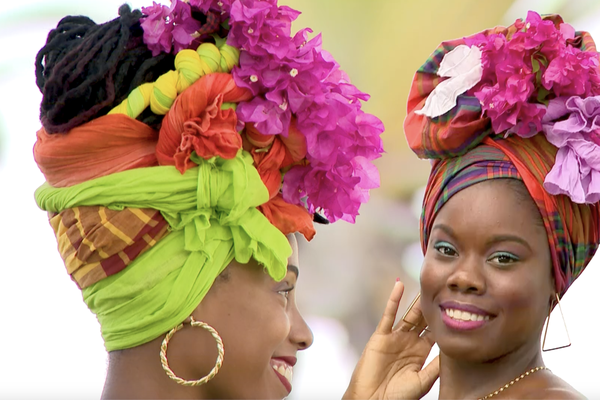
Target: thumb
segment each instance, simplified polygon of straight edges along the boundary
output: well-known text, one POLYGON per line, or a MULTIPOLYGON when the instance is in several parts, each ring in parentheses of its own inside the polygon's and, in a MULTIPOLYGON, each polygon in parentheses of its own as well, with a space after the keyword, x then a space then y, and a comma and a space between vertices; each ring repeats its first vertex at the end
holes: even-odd
POLYGON ((418 373, 422 386, 424 395, 430 391, 433 385, 439 376, 440 365, 439 360, 439 354, 424 368, 420 371, 418 373))

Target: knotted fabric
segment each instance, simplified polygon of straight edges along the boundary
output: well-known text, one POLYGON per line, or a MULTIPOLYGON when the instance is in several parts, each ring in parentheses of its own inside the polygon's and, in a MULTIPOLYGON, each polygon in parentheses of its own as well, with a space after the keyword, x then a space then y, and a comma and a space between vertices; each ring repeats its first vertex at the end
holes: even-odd
MULTIPOLYGON (((158 209, 172 230, 118 273, 110 275, 83 289, 84 301, 99 319, 107 351, 134 347, 156 338, 189 316, 205 296, 215 279, 234 258, 241 263, 247 263, 254 257, 276 281, 282 279, 286 272, 287 259, 291 254, 291 249, 284 235, 256 208, 269 199, 268 191, 262 182, 249 153, 241 150, 234 159, 227 160, 218 157, 208 160, 197 157, 193 160, 199 165, 181 174, 173 165, 133 169, 116 173, 66 188, 55 188, 45 183, 36 192, 36 200, 42 209, 55 213, 74 208, 102 205, 110 210, 141 209, 158 209)), ((59 243, 67 241, 62 237, 68 230, 57 230, 59 243)))

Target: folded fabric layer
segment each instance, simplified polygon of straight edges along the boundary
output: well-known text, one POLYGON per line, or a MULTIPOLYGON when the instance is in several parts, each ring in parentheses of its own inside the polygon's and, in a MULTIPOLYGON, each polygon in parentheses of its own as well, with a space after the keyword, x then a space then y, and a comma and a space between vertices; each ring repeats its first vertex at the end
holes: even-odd
POLYGON ((67 134, 48 134, 43 127, 37 133, 37 140, 34 146, 34 158, 49 184, 55 187, 68 187, 92 179, 129 169, 146 167, 159 165, 155 153, 155 149, 158 138, 158 132, 141 122, 124 115, 116 114, 100 117, 70 130, 67 134))
POLYGON ((118 274, 111 275, 84 289, 84 299, 100 321, 107 351, 133 347, 153 339, 182 321, 197 307, 219 273, 234 259, 241 263, 247 263, 252 258, 264 266, 273 279, 280 280, 285 276, 291 249, 286 237, 256 208, 268 200, 269 196, 248 152, 240 151, 234 159, 226 160, 217 157, 209 160, 194 157, 198 165, 182 174, 173 166, 164 166, 134 169, 109 175, 66 188, 54 188, 46 183, 35 192, 39 207, 53 213, 77 207, 102 205, 112 210, 123 210, 129 208, 158 209, 169 224, 172 231, 118 274))
POLYGON ((50 222, 57 238, 59 250, 68 272, 81 289, 85 288, 109 276, 119 272, 131 263, 141 254, 153 246, 168 233, 168 224, 159 211, 151 209, 127 208, 120 211, 112 210, 105 207, 88 206, 67 209, 51 217, 50 222))

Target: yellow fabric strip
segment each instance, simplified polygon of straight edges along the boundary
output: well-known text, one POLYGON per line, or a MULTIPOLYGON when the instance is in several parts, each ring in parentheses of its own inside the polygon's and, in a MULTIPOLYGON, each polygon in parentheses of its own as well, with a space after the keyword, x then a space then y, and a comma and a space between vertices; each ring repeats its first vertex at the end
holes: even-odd
POLYGON ((167 113, 178 95, 203 76, 215 72, 230 72, 239 61, 239 50, 226 44, 224 40, 217 39, 217 45, 210 43, 202 43, 197 50, 184 49, 178 53, 175 59, 175 69, 160 76, 155 83, 146 83, 133 90, 123 102, 111 110, 108 114, 124 114, 136 119, 149 105, 154 113, 158 115, 163 115, 167 113))

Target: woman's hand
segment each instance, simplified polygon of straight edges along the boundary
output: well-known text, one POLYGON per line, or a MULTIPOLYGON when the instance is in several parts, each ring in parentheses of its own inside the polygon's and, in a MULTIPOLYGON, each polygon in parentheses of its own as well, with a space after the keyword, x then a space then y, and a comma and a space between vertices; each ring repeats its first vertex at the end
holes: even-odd
POLYGON ((439 375, 439 357, 435 357, 424 369, 423 366, 434 342, 429 331, 424 331, 426 323, 422 315, 419 301, 417 301, 405 319, 413 324, 402 321, 393 329, 393 325, 404 290, 404 285, 398 280, 394 287, 379 325, 367 344, 355 369, 349 386, 343 398, 348 399, 418 399, 424 396, 429 391, 439 375))

